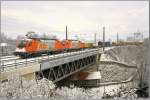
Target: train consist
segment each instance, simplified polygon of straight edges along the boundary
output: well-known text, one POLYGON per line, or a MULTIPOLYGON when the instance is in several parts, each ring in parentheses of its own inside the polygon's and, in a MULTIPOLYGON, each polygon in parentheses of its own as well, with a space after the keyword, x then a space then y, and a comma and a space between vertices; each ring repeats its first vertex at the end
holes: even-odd
MULTIPOLYGON (((106 43, 105 41, 105 47, 117 46, 121 46, 132 45, 139 45, 143 44, 143 41, 135 41, 137 42, 133 41, 123 41, 115 42, 111 42, 107 41, 106 43)), ((99 47, 102 47, 103 46, 103 42, 99 41, 98 44, 99 47)))
POLYGON ((20 56, 21 58, 25 58, 39 56, 43 54, 49 54, 47 55, 51 54, 60 53, 65 51, 66 52, 75 50, 79 50, 89 48, 94 48, 93 43, 83 43, 82 41, 74 40, 65 40, 61 41, 58 39, 52 39, 36 38, 26 38, 28 39, 24 39, 18 42, 16 46, 16 52, 15 50, 14 54, 20 56))
MULTIPOLYGON (((94 48, 97 47, 97 46, 93 45, 93 43, 85 43, 81 41, 77 40, 72 40, 66 39, 61 41, 61 40, 54 38, 39 38, 35 33, 31 32, 32 33, 26 34, 27 38, 19 41, 16 46, 16 52, 15 50, 14 55, 19 56, 22 58, 25 58, 39 56, 43 54, 49 54, 47 55, 54 54, 64 52, 66 52, 78 50, 90 48, 94 48)), ((115 46, 130 45, 138 45, 143 43, 141 42, 123 42, 125 41, 121 42, 111 42, 107 41, 109 42, 105 42, 105 47, 115 46)), ((98 44, 98 47, 101 47, 103 46, 103 42, 99 41, 98 44)))

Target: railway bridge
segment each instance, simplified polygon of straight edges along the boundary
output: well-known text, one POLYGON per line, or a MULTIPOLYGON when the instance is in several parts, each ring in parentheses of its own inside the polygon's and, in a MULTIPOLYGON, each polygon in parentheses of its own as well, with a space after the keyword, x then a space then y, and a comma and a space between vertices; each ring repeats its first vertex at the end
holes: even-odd
POLYGON ((87 49, 79 51, 70 52, 58 54, 52 55, 45 55, 38 57, 31 58, 25 59, 21 59, 18 57, 1 57, 0 60, 0 80, 7 80, 7 77, 11 75, 16 73, 28 79, 39 78, 37 79, 44 77, 48 79, 54 81, 52 82, 57 82, 69 76, 86 68, 95 64, 96 64, 100 57, 102 50, 99 48, 95 48, 91 49, 87 49))

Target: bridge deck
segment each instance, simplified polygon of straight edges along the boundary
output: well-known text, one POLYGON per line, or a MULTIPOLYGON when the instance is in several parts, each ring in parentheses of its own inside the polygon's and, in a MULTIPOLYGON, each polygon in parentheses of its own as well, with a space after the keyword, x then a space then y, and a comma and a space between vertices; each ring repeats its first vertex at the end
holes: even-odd
MULTIPOLYGON (((96 49, 88 49, 80 51, 66 53, 53 55, 47 56, 48 55, 44 56, 38 57, 26 59, 20 59, 16 57, 13 59, 9 57, 8 58, 1 58, 0 62, 1 66, 0 65, 1 70, 0 73, 0 78, 1 80, 6 78, 10 75, 15 74, 13 73, 19 72, 22 76, 26 74, 30 74, 32 73, 37 75, 36 71, 37 72, 44 72, 44 78, 47 73, 46 71, 49 71, 49 74, 53 73, 51 77, 56 81, 60 80, 76 72, 81 70, 90 65, 94 63, 98 53, 100 52, 100 49, 98 48, 94 48, 96 49), (69 69, 67 73, 65 73, 65 71, 68 66, 69 69), (58 74, 60 73, 62 74, 61 77, 58 77, 58 74), (66 67, 61 67, 61 66, 65 66, 66 67), (61 71, 63 71, 64 68, 64 72, 61 71), (71 67, 73 66, 74 68, 71 67), (61 72, 59 72, 60 70, 61 72)), ((47 78, 51 79, 48 77, 47 77, 47 78)))

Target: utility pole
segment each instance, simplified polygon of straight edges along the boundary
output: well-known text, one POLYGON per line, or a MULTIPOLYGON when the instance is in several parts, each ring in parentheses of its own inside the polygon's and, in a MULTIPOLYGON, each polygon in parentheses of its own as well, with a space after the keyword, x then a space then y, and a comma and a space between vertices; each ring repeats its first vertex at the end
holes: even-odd
POLYGON ((135 43, 135 38, 136 34, 134 33, 133 32, 134 37, 134 41, 135 43))
POLYGON ((149 42, 150 40, 150 31, 149 33, 149 42))
POLYGON ((67 24, 66 26, 66 40, 68 40, 68 35, 67 30, 68 32, 67 28, 67 24))
POLYGON ((95 35, 95 39, 94 37, 95 43, 95 47, 96 45, 96 32, 95 35))
POLYGON ((103 27, 103 52, 105 49, 105 27, 103 27))
POLYGON ((117 32, 117 44, 119 41, 119 34, 117 32))

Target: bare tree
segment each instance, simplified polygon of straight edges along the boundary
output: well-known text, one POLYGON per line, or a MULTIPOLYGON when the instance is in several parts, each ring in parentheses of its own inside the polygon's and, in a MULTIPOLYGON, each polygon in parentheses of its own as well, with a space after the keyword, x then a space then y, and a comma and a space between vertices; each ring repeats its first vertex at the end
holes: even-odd
POLYGON ((147 79, 149 71, 148 73, 149 70, 148 69, 149 66, 147 66, 148 61, 149 62, 148 58, 149 60, 148 52, 149 54, 149 44, 148 43, 144 43, 144 45, 139 46, 137 52, 138 50, 138 53, 136 57, 136 62, 138 70, 138 74, 139 84, 139 89, 135 92, 137 93, 139 97, 148 97, 148 87, 149 89, 148 84, 148 80, 147 79))

